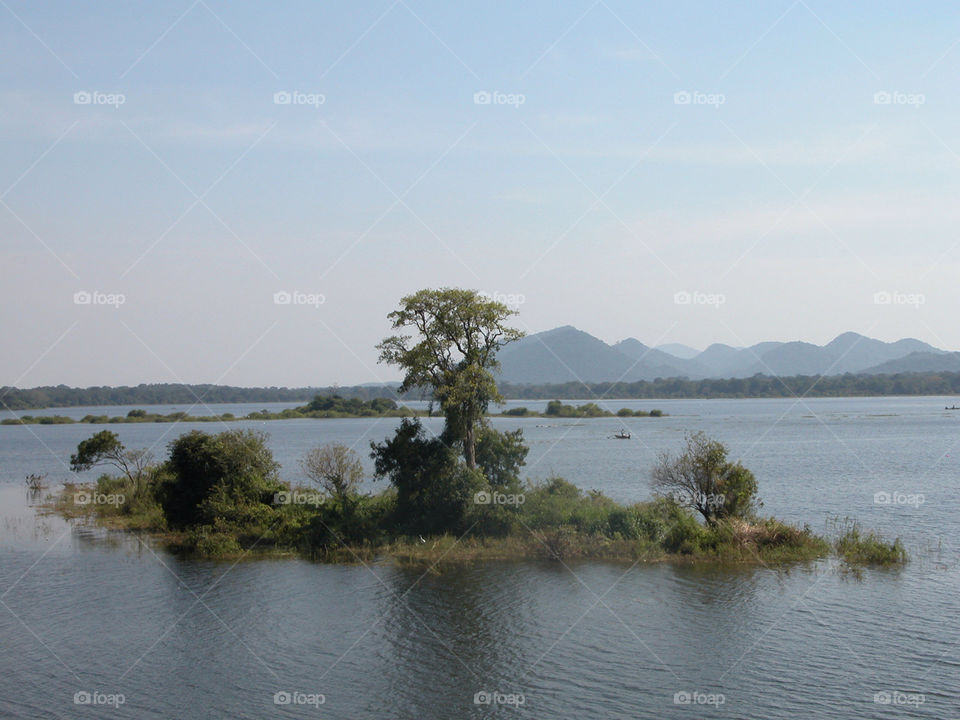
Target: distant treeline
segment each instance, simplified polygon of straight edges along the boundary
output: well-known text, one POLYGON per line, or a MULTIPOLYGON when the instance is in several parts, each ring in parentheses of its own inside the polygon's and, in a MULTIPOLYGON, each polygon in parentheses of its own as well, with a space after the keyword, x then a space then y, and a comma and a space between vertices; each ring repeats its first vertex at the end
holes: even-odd
POLYGON ((378 398, 396 398, 395 390, 387 386, 325 387, 306 387, 302 388, 270 387, 250 388, 208 384, 188 385, 187 384, 141 384, 136 386, 73 388, 63 385, 21 389, 10 387, 0 388, 0 409, 18 410, 57 407, 98 406, 189 405, 194 404, 300 402, 310 401, 317 395, 337 395, 366 401, 378 398))
POLYGON ((778 377, 758 375, 748 378, 690 380, 685 378, 674 378, 624 383, 588 383, 572 382, 542 385, 499 385, 504 396, 513 399, 536 399, 547 400, 557 398, 590 400, 600 397, 622 399, 744 398, 769 398, 798 396, 819 397, 881 396, 900 395, 960 395, 960 373, 941 372, 937 373, 911 373, 888 375, 869 375, 803 376, 778 377))
POLYGON ((237 420, 259 420, 310 419, 356 417, 412 417, 425 414, 422 410, 418 411, 397 404, 394 400, 387 398, 378 398, 368 401, 352 398, 347 399, 336 395, 317 395, 310 403, 304 406, 283 409, 277 413, 264 410, 254 411, 237 418, 232 412, 215 415, 190 415, 186 412, 180 411, 164 414, 150 413, 143 409, 132 409, 124 416, 113 416, 89 414, 78 420, 68 416, 56 415, 35 416, 24 414, 17 417, 0 419, 0 425, 52 425, 81 423, 96 424, 200 422, 225 422, 237 420))
MULTIPOLYGON (((911 395, 960 395, 960 373, 936 372, 886 375, 855 375, 774 377, 761 374, 746 378, 690 380, 683 377, 624 383, 592 383, 570 382, 557 384, 525 385, 500 384, 500 390, 508 399, 552 399, 593 400, 599 397, 622 399, 738 398, 767 398, 801 396, 818 397, 911 395)), ((200 399, 207 404, 234 403, 306 402, 318 395, 338 395, 343 398, 369 401, 378 398, 397 398, 396 386, 309 387, 299 388, 273 387, 249 388, 218 385, 142 384, 137 386, 73 388, 62 385, 22 389, 7 387, 0 388, 0 409, 20 410, 53 407, 99 406, 194 405, 200 399)), ((411 391, 403 399, 429 400, 429 394, 411 391)))

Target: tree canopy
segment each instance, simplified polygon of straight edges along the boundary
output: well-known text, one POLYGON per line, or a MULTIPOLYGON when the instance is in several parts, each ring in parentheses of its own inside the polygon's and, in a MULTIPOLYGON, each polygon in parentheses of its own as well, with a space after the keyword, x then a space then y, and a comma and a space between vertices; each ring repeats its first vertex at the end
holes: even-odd
POLYGON ((652 472, 652 485, 655 490, 698 512, 709 525, 723 518, 750 518, 762 504, 757 497, 757 483, 753 473, 738 462, 734 463, 727 460, 727 448, 721 443, 708 437, 702 432, 687 434, 685 451, 676 457, 666 452, 660 453, 652 472))
POLYGON ((121 471, 127 478, 135 483, 139 483, 151 457, 146 450, 127 450, 115 433, 104 430, 83 441, 78 446, 77 453, 72 455, 70 459, 70 464, 72 472, 82 472, 99 465, 109 465, 121 471))
POLYGON ((470 469, 476 466, 476 429, 490 403, 503 401, 491 372, 498 367, 497 352, 504 345, 523 336, 521 331, 508 326, 506 322, 515 312, 503 304, 487 299, 474 290, 443 288, 422 290, 401 299, 400 308, 388 315, 394 329, 401 333, 385 338, 378 346, 381 361, 397 366, 405 373, 400 392, 426 386, 432 389, 434 399, 439 403, 446 420, 446 436, 461 443, 466 464, 470 469))

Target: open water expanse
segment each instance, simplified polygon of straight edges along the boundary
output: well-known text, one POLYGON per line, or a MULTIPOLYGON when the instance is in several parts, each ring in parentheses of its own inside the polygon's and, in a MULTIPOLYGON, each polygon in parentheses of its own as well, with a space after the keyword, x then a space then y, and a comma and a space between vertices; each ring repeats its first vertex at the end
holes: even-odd
MULTIPOLYGON (((885 534, 903 538, 912 560, 904 569, 843 572, 830 561, 809 567, 729 569, 605 563, 488 563, 431 572, 384 563, 346 566, 291 560, 216 563, 180 560, 133 536, 106 533, 37 514, 23 484, 27 473, 46 474, 51 485, 72 479, 66 464, 77 443, 102 427, 87 425, 3 426, 0 435, 0 718, 483 718, 960 718, 960 581, 957 546, 960 535, 960 412, 944 411, 956 398, 921 398, 605 401, 605 408, 661 408, 668 417, 587 420, 493 419, 497 429, 523 428, 530 450, 525 475, 537 481, 556 475, 630 503, 649 498, 648 476, 658 450, 679 451, 687 430, 703 430, 722 441, 757 475, 766 513, 828 533, 834 520, 851 517, 885 534), (611 438, 624 425, 634 434, 628 442, 611 438), (77 692, 100 704, 76 704, 77 692)), ((230 423, 265 430, 285 480, 302 481, 296 460, 313 445, 336 441, 353 445, 366 458, 370 442, 391 435, 397 419, 344 419, 230 423)), ((111 424, 127 447, 150 447, 162 457, 168 441, 194 427, 216 432, 219 423, 167 424, 111 424)), ((125 414, 131 407, 34 410, 29 414, 125 414)), ((215 405, 190 411, 243 414, 264 405, 215 405)), ((188 407, 155 406, 150 411, 170 412, 188 407)), ((545 402, 510 402, 541 409, 545 402)), ((439 418, 424 422, 439 431, 439 418)))

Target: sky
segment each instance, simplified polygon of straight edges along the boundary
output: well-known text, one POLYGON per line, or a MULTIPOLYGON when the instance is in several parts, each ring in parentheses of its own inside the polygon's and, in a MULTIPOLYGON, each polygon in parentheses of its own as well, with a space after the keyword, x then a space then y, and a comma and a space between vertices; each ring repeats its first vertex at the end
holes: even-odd
POLYGON ((377 364, 376 343, 391 332, 387 316, 403 296, 425 287, 467 286, 513 304, 516 326, 530 333, 570 324, 611 343, 632 336, 649 345, 678 342, 701 349, 717 341, 740 347, 767 340, 825 342, 848 330, 889 341, 912 336, 946 349, 960 349, 959 122, 960 12, 949 3, 783 1, 747 3, 593 1, 448 3, 419 0, 255 3, 219 0, 84 3, 1 0, 0 10, 0 337, 0 385, 109 385, 168 382, 295 386, 397 380, 396 370, 377 364))

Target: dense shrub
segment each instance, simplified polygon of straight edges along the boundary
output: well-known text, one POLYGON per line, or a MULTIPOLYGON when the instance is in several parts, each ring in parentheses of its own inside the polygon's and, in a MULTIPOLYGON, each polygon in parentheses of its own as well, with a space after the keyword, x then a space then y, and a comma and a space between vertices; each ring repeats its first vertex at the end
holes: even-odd
POLYGON ((170 442, 170 457, 165 465, 166 477, 158 489, 158 496, 168 522, 173 527, 213 523, 218 519, 236 524, 261 523, 269 519, 275 494, 285 488, 277 476, 278 466, 266 444, 266 434, 249 430, 233 430, 214 435, 195 430, 170 442))

